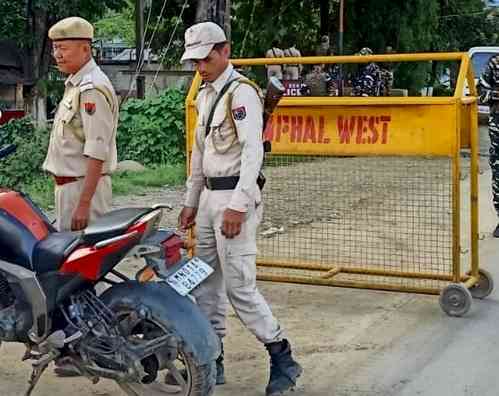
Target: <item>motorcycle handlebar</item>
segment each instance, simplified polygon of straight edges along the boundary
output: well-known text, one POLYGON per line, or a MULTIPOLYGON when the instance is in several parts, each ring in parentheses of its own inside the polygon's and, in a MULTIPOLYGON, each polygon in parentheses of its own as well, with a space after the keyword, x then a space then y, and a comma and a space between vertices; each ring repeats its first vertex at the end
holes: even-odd
POLYGON ((16 151, 16 147, 14 144, 10 144, 0 148, 0 159, 6 157, 16 151))

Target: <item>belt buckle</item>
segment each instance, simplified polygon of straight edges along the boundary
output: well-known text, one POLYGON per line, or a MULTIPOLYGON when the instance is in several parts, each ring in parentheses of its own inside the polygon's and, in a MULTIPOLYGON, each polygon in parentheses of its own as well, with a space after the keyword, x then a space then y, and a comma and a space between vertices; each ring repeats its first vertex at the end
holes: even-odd
POLYGON ((208 178, 205 178, 205 182, 207 189, 212 190, 212 185, 210 181, 210 178, 206 177, 208 178))

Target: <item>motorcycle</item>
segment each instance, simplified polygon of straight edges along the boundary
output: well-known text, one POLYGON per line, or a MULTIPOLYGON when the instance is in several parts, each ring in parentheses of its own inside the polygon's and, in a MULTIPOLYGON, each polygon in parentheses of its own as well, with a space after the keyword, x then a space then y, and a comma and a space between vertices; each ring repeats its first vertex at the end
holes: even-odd
MULTIPOLYGON (((26 396, 31 394, 42 374, 51 363, 70 365, 96 385, 100 378, 113 379, 128 396, 157 396, 172 393, 181 396, 207 396, 213 394, 216 374, 215 359, 220 355, 220 343, 210 324, 188 294, 214 271, 197 257, 189 258, 185 253, 183 240, 172 230, 158 228, 165 206, 118 209, 110 212, 91 224, 81 232, 56 232, 45 214, 24 193, 0 189, 0 342, 22 342, 27 346, 23 360, 32 360, 32 372, 26 396), (139 258, 145 263, 133 280, 115 268, 127 255, 139 258), (179 386, 166 385, 164 378, 169 373, 176 379, 179 386), (97 286, 107 284, 107 289, 99 294, 97 286)), ((11 145, 0 149, 0 159, 15 151, 15 147, 11 145)))

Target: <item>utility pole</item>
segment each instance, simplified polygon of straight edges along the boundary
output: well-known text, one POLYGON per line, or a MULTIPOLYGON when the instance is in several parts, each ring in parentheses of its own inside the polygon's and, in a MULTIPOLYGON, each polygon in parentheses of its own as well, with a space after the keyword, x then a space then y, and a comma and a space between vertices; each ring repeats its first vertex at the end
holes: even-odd
POLYGON ((197 4, 196 13, 196 22, 211 21, 217 24, 223 28, 226 34, 229 41, 230 41, 231 31, 231 24, 230 20, 231 8, 231 0, 198 0, 197 4))
POLYGON ((343 55, 343 51, 344 31, 344 0, 340 0, 339 21, 338 43, 338 55, 343 55))
POLYGON ((330 36, 330 26, 329 28, 330 20, 330 1, 328 0, 321 0, 319 4, 320 10, 320 35, 321 39, 324 35, 330 36))
POLYGON ((224 18, 224 24, 223 26, 228 40, 231 41, 231 18, 230 20, 231 14, 231 0, 225 0, 225 10, 223 18, 224 18))
POLYGON ((145 76, 140 75, 140 70, 143 64, 144 55, 144 0, 136 0, 135 14, 136 28, 136 47, 135 51, 137 76, 136 79, 136 88, 137 98, 143 99, 145 96, 145 76))
MULTIPOLYGON (((340 4, 339 9, 339 21, 338 42, 338 55, 343 55, 344 32, 344 0, 339 0, 340 4)), ((339 73, 339 83, 338 92, 339 96, 343 96, 344 81, 343 78, 343 64, 340 64, 339 73)))

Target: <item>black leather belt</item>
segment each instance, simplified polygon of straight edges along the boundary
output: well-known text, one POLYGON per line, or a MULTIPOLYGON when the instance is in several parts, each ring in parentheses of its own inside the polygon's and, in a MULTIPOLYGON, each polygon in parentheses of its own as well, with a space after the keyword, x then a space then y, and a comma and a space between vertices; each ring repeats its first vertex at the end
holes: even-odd
POLYGON ((231 190, 235 189, 239 181, 239 176, 230 176, 226 177, 209 177, 205 178, 205 184, 207 189, 212 190, 231 190))

